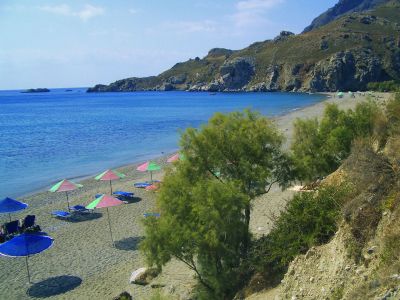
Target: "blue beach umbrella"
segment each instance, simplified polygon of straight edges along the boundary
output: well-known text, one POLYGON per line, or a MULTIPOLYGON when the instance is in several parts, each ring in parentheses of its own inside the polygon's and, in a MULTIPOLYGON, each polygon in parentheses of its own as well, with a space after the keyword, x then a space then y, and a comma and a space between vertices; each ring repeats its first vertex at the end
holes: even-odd
POLYGON ((35 234, 25 234, 25 233, 15 237, 8 241, 0 245, 0 255, 4 256, 13 257, 25 257, 26 261, 26 265, 28 277, 28 282, 31 283, 30 279, 30 275, 28 261, 29 256, 37 254, 51 247, 54 240, 50 237, 45 235, 35 234))
POLYGON ((11 216, 10 214, 27 208, 28 206, 28 204, 21 202, 18 201, 7 197, 0 201, 0 214, 4 213, 8 213, 9 214, 10 222, 11 220, 11 216))

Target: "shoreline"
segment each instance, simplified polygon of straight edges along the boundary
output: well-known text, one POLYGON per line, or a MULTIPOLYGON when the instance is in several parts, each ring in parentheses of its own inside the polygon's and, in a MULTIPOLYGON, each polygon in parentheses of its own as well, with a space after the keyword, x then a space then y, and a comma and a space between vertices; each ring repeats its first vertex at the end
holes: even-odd
MULTIPOLYGON (((70 177, 51 180, 49 184, 44 187, 39 188, 32 191, 16 197, 17 198, 26 198, 34 196, 40 193, 47 192, 49 188, 61 180, 65 179, 81 184, 88 180, 92 179, 99 174, 108 169, 102 168, 103 171, 99 171, 98 173, 75 176, 70 177)), ((160 156, 153 156, 145 160, 140 161, 136 161, 108 168, 111 170, 118 170, 128 168, 135 168, 141 164, 151 160, 161 160, 165 159, 165 160, 171 156, 180 149, 176 149, 176 151, 165 153, 160 156)))
MULTIPOLYGON (((23 194, 15 196, 15 198, 26 198, 34 196, 39 193, 45 192, 53 185, 63 179, 67 179, 73 181, 73 182, 82 184, 87 180, 97 175, 97 173, 93 174, 89 174, 77 175, 70 176, 66 178, 55 178, 49 181, 49 184, 32 190, 23 194)), ((140 164, 150 160, 161 160, 166 157, 171 156, 179 150, 177 147, 174 151, 164 153, 163 155, 161 150, 161 155, 147 156, 146 160, 136 161, 132 161, 127 163, 111 166, 108 169, 116 170, 134 167, 138 166, 140 164)), ((332 93, 314 93, 314 95, 318 95, 324 97, 321 101, 301 107, 296 108, 280 113, 268 118, 274 121, 281 118, 291 114, 317 105, 326 101, 330 98, 332 93)), ((101 167, 99 173, 106 170, 107 167, 101 167)), ((293 92, 291 93, 304 94, 310 94, 305 92, 293 92)), ((247 93, 260 93, 258 92, 244 92, 247 93)), ((224 93, 232 93, 230 92, 221 92, 224 93)))

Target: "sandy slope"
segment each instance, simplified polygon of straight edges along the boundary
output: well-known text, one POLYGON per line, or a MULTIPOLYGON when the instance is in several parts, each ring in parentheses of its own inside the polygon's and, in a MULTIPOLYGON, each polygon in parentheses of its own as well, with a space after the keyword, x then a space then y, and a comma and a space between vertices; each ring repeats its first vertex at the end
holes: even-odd
MULTIPOLYGON (((134 286, 128 283, 130 272, 145 265, 136 246, 144 234, 141 225, 143 213, 152 211, 155 201, 155 194, 134 188, 133 183, 149 177, 135 171, 135 166, 127 166, 119 170, 128 175, 125 179, 113 183, 114 189, 134 191, 139 201, 110 209, 111 218, 116 248, 111 246, 105 210, 99 210, 88 218, 80 219, 70 222, 56 219, 50 216, 50 212, 57 209, 66 209, 65 195, 42 192, 23 199, 31 205, 28 211, 14 216, 21 219, 26 213, 35 214, 42 229, 55 239, 54 247, 45 252, 30 258, 29 263, 34 284, 28 286, 24 259, 0 257, 0 299, 28 299, 48 297, 48 299, 111 299, 125 289, 138 299, 146 299, 151 293, 151 287, 134 286), (59 294, 63 288, 67 292, 59 294)), ((251 228, 256 235, 268 234, 271 224, 271 217, 281 209, 294 192, 290 191, 282 192, 275 187, 270 193, 254 200, 251 228)), ((173 262, 165 268, 163 275, 155 281, 168 285, 167 290, 176 290, 176 294, 184 294, 190 287, 193 282, 193 276, 187 268, 178 262, 173 262)), ((325 103, 320 103, 313 106, 302 109, 276 119, 276 124, 285 134, 289 144, 293 132, 292 121, 297 118, 321 116, 325 103)), ((109 193, 109 182, 99 182, 89 179, 82 182, 84 187, 71 193, 72 204, 88 204, 96 193, 109 193)), ((353 100, 347 96, 343 99, 329 99, 328 102, 336 102, 343 108, 350 108, 365 98, 360 96, 353 100)), ((165 165, 165 157, 157 160, 165 165)), ((154 177, 162 179, 162 171, 154 177)), ((7 221, 4 216, 1 221, 7 221)))

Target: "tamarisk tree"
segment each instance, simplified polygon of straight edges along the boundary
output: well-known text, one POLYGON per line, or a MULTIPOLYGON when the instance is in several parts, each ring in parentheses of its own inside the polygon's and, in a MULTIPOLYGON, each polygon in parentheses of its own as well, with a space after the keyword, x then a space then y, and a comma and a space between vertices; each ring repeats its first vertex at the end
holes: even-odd
POLYGON ((201 284, 218 299, 223 299, 231 294, 239 276, 237 272, 242 260, 246 257, 250 242, 250 233, 249 228, 251 209, 251 202, 257 195, 268 192, 273 184, 277 183, 282 187, 286 187, 290 180, 291 171, 289 158, 281 151, 283 138, 271 121, 249 110, 225 114, 217 113, 204 125, 199 129, 189 128, 181 136, 181 152, 184 159, 178 162, 167 173, 157 201, 161 214, 159 219, 151 218, 145 221, 146 237, 141 246, 150 264, 160 267, 174 257, 188 265, 197 275, 201 284))

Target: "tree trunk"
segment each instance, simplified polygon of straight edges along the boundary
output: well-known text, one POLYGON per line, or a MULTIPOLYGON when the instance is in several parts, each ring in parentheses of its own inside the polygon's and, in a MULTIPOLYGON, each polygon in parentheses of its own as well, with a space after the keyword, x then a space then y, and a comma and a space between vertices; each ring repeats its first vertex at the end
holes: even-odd
POLYGON ((249 245, 250 247, 250 236, 249 231, 250 233, 249 227, 250 219, 251 207, 249 202, 246 206, 245 211, 245 218, 246 230, 246 234, 245 239, 243 245, 244 245, 243 250, 242 258, 244 258, 247 256, 249 245))

